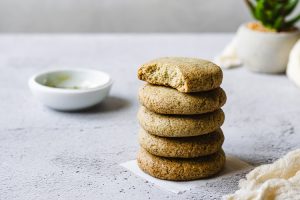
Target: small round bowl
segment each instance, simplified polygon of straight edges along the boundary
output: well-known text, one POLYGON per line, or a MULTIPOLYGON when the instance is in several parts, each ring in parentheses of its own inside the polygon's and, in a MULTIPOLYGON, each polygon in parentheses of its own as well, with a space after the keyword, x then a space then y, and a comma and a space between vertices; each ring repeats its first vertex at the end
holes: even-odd
POLYGON ((60 69, 56 70, 48 71, 34 75, 30 78, 28 83, 31 90, 34 96, 42 102, 43 104, 56 110, 69 111, 79 110, 87 108, 97 104, 104 100, 109 93, 110 89, 112 85, 112 80, 108 74, 101 71, 89 69, 60 69))

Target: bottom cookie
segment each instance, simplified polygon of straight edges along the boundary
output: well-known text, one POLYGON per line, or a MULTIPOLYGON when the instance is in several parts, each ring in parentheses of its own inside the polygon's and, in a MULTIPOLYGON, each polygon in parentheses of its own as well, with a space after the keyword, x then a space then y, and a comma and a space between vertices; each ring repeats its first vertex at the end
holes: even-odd
POLYGON ((205 178, 209 177, 221 171, 225 164, 225 160, 226 160, 224 151, 222 150, 214 154, 206 156, 189 159, 183 158, 168 158, 156 156, 149 153, 145 149, 141 148, 138 154, 137 159, 138 164, 141 169, 146 173, 152 176, 160 179, 178 181, 185 181, 198 179, 205 178))

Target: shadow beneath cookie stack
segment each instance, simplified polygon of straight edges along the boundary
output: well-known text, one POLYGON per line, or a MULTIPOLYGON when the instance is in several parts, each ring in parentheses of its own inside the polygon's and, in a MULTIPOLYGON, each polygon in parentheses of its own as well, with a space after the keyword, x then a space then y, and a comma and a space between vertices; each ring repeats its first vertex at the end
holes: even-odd
POLYGON ((139 89, 139 101, 141 106, 138 112, 138 120, 141 127, 139 134, 139 142, 141 147, 137 159, 139 167, 146 173, 154 177, 161 179, 177 181, 185 181, 205 178, 213 176, 222 170, 225 164, 225 154, 222 148, 224 137, 221 127, 224 122, 225 116, 221 108, 226 103, 226 95, 224 91, 220 86, 223 78, 222 70, 216 65, 208 61, 192 58, 169 57, 153 60, 143 65, 139 68, 138 75, 139 79, 148 82, 139 89))

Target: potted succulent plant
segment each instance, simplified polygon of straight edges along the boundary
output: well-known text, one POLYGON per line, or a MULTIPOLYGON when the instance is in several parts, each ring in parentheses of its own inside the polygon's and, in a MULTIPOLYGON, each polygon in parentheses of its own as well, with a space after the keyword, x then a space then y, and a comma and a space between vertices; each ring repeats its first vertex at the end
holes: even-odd
POLYGON ((239 57, 245 65, 248 68, 253 71, 268 73, 280 73, 285 72, 290 51, 300 36, 299 30, 295 27, 295 23, 300 19, 300 15, 288 19, 288 17, 297 6, 298 0, 245 0, 253 16, 258 21, 244 24, 239 28, 237 35, 237 53, 239 57))

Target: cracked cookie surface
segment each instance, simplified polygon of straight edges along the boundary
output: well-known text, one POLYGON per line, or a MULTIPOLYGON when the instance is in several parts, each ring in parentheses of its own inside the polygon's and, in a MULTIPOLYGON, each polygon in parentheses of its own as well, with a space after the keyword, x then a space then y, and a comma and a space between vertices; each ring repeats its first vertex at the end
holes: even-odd
POLYGON ((206 178, 212 176, 217 173, 221 171, 225 164, 226 159, 225 154, 223 150, 221 150, 214 154, 206 156, 188 159, 186 158, 168 158, 156 156, 151 154, 141 147, 137 157, 137 163, 141 170, 150 175, 157 178, 166 180, 181 181, 185 181, 206 178))
POLYGON ((219 129, 211 133, 199 136, 179 138, 171 138, 161 137, 149 134, 145 130, 141 129, 139 133, 139 142, 142 147, 150 153, 157 156, 179 158, 192 158, 196 157, 209 155, 215 153, 220 150, 224 141, 224 137, 223 133, 221 129, 219 129))
POLYGON ((137 115, 139 123, 142 127, 146 131, 151 134, 164 137, 185 137, 196 136, 206 134, 214 131, 221 127, 224 121, 225 117, 224 113, 221 109, 208 113, 196 115, 168 115, 160 114, 153 112, 142 106, 141 106, 139 110, 137 115))
POLYGON ((183 93, 179 92, 175 89, 162 86, 153 85, 149 84, 144 84, 139 90, 139 100, 142 105, 151 111, 162 114, 169 114, 186 115, 201 114, 205 113, 212 112, 220 108, 225 104, 226 100, 226 95, 223 89, 220 87, 210 91, 193 93, 183 93))
POLYGON ((201 59, 196 58, 174 57, 163 57, 148 62, 140 66, 138 73, 138 78, 151 84, 168 86, 176 89, 181 92, 187 93, 191 92, 195 92, 206 91, 214 89, 220 86, 223 78, 223 74, 221 68, 215 64, 209 61, 201 59))

